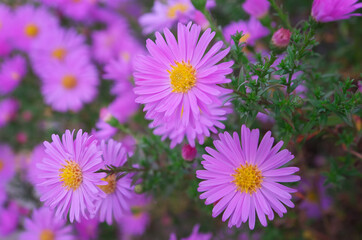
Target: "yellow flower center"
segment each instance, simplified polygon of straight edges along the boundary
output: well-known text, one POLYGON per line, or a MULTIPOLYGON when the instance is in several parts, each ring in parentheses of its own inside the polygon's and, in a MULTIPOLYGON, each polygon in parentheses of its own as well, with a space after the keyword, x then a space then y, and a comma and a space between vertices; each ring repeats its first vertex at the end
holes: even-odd
POLYGON ((26 25, 25 29, 25 33, 28 37, 32 37, 32 38, 37 36, 39 33, 39 28, 34 24, 29 24, 27 25, 26 25))
POLYGON ((125 62, 129 62, 130 60, 130 54, 127 52, 121 52, 120 57, 121 55, 121 57, 125 62))
POLYGON ((79 164, 74 161, 72 161, 66 160, 67 165, 62 165, 65 167, 59 170, 60 174, 59 173, 60 178, 63 182, 62 186, 66 188, 68 190, 72 189, 73 191, 79 188, 83 180, 83 176, 82 171, 79 165, 79 164))
POLYGON ((309 191, 306 196, 307 199, 311 202, 316 202, 314 203, 318 202, 318 196, 316 192, 314 191, 309 191))
POLYGON ((261 172, 257 167, 256 165, 248 164, 247 161, 244 165, 240 165, 240 167, 235 169, 235 173, 231 175, 235 179, 231 182, 234 182, 237 187, 237 189, 241 192, 249 193, 250 195, 258 190, 261 186, 262 181, 263 178, 261 172))
POLYGON ((190 63, 185 63, 183 60, 181 63, 177 62, 174 63, 177 65, 171 65, 172 69, 171 71, 167 70, 169 72, 171 81, 172 92, 180 93, 184 93, 188 92, 191 88, 195 86, 196 82, 196 71, 190 63))
POLYGON ((239 40, 239 44, 241 44, 247 42, 250 37, 250 34, 248 33, 244 34, 239 40))
POLYGON ((64 60, 64 59, 66 55, 66 50, 64 48, 58 47, 60 48, 56 48, 52 53, 52 57, 61 61, 64 60))
POLYGON ((176 18, 177 17, 177 13, 179 12, 181 13, 185 13, 188 9, 189 8, 188 5, 181 3, 176 3, 178 4, 174 4, 174 5, 169 7, 167 13, 167 17, 171 18, 172 19, 176 18))
POLYGON ((4 164, 3 160, 0 159, 0 171, 4 169, 4 164))
POLYGON ((17 81, 21 78, 20 77, 19 73, 15 72, 11 72, 11 74, 10 74, 12 79, 16 81, 17 81))
POLYGON ((65 75, 62 80, 62 84, 64 88, 69 89, 67 90, 75 88, 77 85, 77 79, 72 75, 65 75))
POLYGON ((46 229, 42 231, 40 235, 40 240, 54 240, 55 238, 53 231, 46 229))
POLYGON ((115 192, 117 182, 116 175, 112 174, 113 175, 110 175, 104 179, 101 179, 109 184, 105 185, 100 185, 98 186, 101 190, 107 194, 111 194, 115 192))

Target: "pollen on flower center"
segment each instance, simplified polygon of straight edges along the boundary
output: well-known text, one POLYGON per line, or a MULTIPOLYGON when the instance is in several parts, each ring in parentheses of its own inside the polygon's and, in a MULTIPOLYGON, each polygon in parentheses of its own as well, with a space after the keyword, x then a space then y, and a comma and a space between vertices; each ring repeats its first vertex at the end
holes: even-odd
POLYGON ((58 47, 60 48, 56 48, 52 53, 52 57, 59 60, 63 60, 65 58, 66 54, 66 50, 64 48, 58 47))
POLYGON ((25 34, 29 37, 36 37, 39 33, 39 27, 38 29, 37 25, 33 24, 28 24, 27 26, 26 24, 25 30, 25 34))
POLYGON ((250 37, 250 34, 248 33, 244 34, 239 40, 239 44, 241 44, 247 42, 250 37))
POLYGON ((116 175, 112 174, 113 175, 110 175, 104 179, 101 179, 109 184, 105 185, 100 185, 98 186, 101 190, 107 194, 111 194, 115 192, 117 182, 116 175))
POLYGON ((77 85, 77 79, 72 75, 65 75, 62 79, 62 84, 64 88, 68 89, 72 89, 76 87, 77 85))
POLYGON ((172 65, 172 70, 168 71, 170 75, 171 82, 172 92, 183 93, 184 93, 188 92, 191 88, 195 86, 196 82, 196 71, 190 63, 186 63, 183 61, 180 63, 175 61, 176 65, 172 65))
POLYGON ((40 235, 40 240, 54 240, 55 238, 53 231, 46 229, 42 231, 40 235))
POLYGON ((72 189, 73 191, 79 188, 83 180, 83 174, 79 164, 74 161, 70 161, 66 160, 67 165, 62 165, 65 167, 59 170, 60 174, 59 173, 60 178, 63 182, 62 186, 66 188, 68 190, 72 189))
POLYGON ((0 171, 3 170, 4 166, 4 164, 3 160, 0 159, 0 171))
POLYGON ((251 194, 257 191, 261 186, 263 179, 261 172, 257 167, 256 165, 248 164, 247 161, 244 165, 240 165, 240 167, 235 169, 235 173, 231 175, 235 178, 232 182, 236 185, 238 190, 243 193, 243 192, 251 194))
POLYGON ((188 5, 181 3, 176 3, 178 4, 174 4, 174 5, 169 7, 167 12, 167 16, 172 19, 174 19, 177 15, 178 12, 184 13, 185 12, 188 10, 188 5))

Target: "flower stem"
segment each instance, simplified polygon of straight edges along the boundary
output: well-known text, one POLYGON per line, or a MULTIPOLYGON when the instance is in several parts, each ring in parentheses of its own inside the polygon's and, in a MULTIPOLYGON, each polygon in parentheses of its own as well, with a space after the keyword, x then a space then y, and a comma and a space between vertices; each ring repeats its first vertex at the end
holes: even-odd
POLYGON ((282 9, 276 4, 275 0, 269 0, 269 1, 274 9, 275 9, 278 15, 282 21, 285 26, 286 27, 291 30, 292 28, 291 24, 290 23, 289 19, 287 15, 283 13, 282 9))

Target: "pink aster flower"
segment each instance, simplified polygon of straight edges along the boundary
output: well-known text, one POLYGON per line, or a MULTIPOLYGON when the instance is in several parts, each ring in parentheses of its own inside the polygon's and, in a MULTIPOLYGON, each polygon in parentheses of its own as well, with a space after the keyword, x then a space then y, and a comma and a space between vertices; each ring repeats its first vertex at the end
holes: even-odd
MULTIPOLYGON (((102 180, 108 184, 99 187, 107 196, 103 199, 99 199, 96 204, 97 206, 97 213, 100 221, 106 221, 110 225, 112 224, 113 218, 118 222, 120 221, 122 216, 127 212, 130 211, 130 201, 132 197, 133 188, 131 185, 132 180, 130 175, 123 176, 119 179, 117 179, 118 175, 116 174, 112 174, 102 180)), ((127 154, 126 150, 122 145, 122 144, 111 139, 107 143, 104 141, 101 142, 100 148, 103 152, 103 160, 104 166, 111 165, 118 167, 123 166, 127 160, 127 154)))
POLYGON ((12 92, 19 84, 24 76, 25 76, 27 68, 26 67, 26 63, 25 59, 21 56, 17 55, 4 61, 0 69, 0 94, 7 94, 12 92))
POLYGON ((202 164, 206 170, 200 170, 196 172, 198 178, 203 180, 199 185, 198 192, 205 192, 200 195, 200 199, 206 199, 205 205, 215 203, 212 215, 214 218, 224 211, 222 218, 223 222, 229 219, 228 226, 231 227, 235 225, 239 227, 249 219, 249 228, 253 230, 255 223, 256 213, 263 227, 267 225, 266 214, 271 221, 274 217, 273 209, 281 218, 287 211, 283 204, 294 208, 290 194, 297 191, 278 182, 292 182, 299 181, 300 177, 292 174, 300 169, 296 167, 282 167, 295 157, 286 149, 278 152, 283 144, 282 140, 273 147, 274 138, 271 137, 271 131, 267 132, 258 147, 259 137, 259 130, 255 129, 252 131, 243 125, 241 129, 241 145, 239 136, 235 131, 232 137, 228 132, 219 134, 220 140, 213 141, 217 150, 208 147, 205 149, 209 155, 203 155, 204 160, 202 164))
POLYGON ((351 13, 356 10, 362 8, 362 3, 356 3, 359 1, 357 0, 314 0, 312 8, 311 14, 314 19, 319 22, 328 22, 341 20, 348 19, 353 16, 362 16, 358 13, 351 13))
POLYGON ((232 72, 233 61, 219 63, 228 53, 230 48, 220 51, 223 45, 221 41, 211 46, 210 50, 206 51, 215 34, 208 28, 199 39, 201 27, 190 23, 186 26, 179 23, 178 28, 178 41, 168 29, 164 29, 165 40, 159 32, 155 33, 157 41, 147 40, 147 49, 151 55, 145 56, 140 56, 136 59, 134 76, 136 86, 134 91, 139 96, 135 101, 146 105, 143 111, 147 111, 146 118, 154 121, 149 126, 156 129, 155 134, 162 135, 164 139, 168 137, 172 140, 171 147, 181 142, 186 135, 190 145, 194 146, 196 137, 202 145, 205 136, 210 136, 210 132, 216 132, 216 127, 223 128, 224 126, 220 121, 225 120, 226 114, 230 111, 224 106, 230 104, 227 100, 224 105, 225 96, 231 92, 218 85, 230 82, 225 76, 232 72))
POLYGON ((140 236, 145 232, 148 225, 150 221, 150 217, 147 211, 147 207, 150 201, 151 200, 144 195, 136 194, 134 193, 132 197, 131 211, 123 215, 120 221, 120 227, 122 238, 120 239, 132 239, 131 236, 140 236))
POLYGON ((12 19, 13 17, 9 7, 7 5, 3 4, 0 3, 0 56, 4 56, 8 54, 9 54, 12 49, 11 39, 12 37, 12 33, 13 23, 12 19))
POLYGON ((8 99, 0 100, 0 128, 5 126, 6 125, 15 118, 17 112, 19 107, 18 101, 16 99, 10 98, 6 98, 8 99))
POLYGON ((151 13, 147 13, 140 17, 139 22, 143 28, 143 32, 146 34, 152 33, 152 32, 161 30, 164 28, 170 28, 177 22, 185 23, 190 20, 192 16, 195 9, 194 8, 190 0, 170 0, 165 3, 157 0, 155 2, 151 13))
POLYGON ((0 237, 4 236, 5 237, 15 232, 17 228, 19 221, 19 211, 18 207, 15 203, 11 203, 5 208, 1 206, 0 207, 0 237))
POLYGON ((19 240, 34 240, 42 239, 72 240, 76 238, 72 234, 72 227, 66 224, 66 220, 59 218, 55 216, 53 211, 49 210, 46 206, 41 208, 34 211, 31 219, 25 219, 24 226, 25 230, 19 235, 19 240))
POLYGON ((97 143, 93 136, 89 136, 81 130, 78 131, 75 141, 73 138, 74 132, 67 131, 62 136, 62 141, 58 135, 53 134, 52 137, 53 142, 44 142, 45 151, 47 155, 37 166, 39 170, 39 181, 37 185, 42 195, 40 199, 44 204, 52 209, 56 210, 55 216, 67 216, 69 211, 69 218, 72 223, 75 220, 79 222, 82 216, 86 218, 95 214, 96 207, 94 202, 105 195, 97 186, 104 185, 104 181, 100 180, 106 175, 102 173, 94 173, 103 167, 103 163, 101 158, 102 152, 98 150, 97 143))
POLYGON ((125 93, 118 97, 112 102, 108 108, 113 117, 115 117, 120 123, 124 123, 128 121, 130 117, 136 113, 138 109, 139 105, 135 102, 136 95, 132 92, 127 92, 129 93, 125 93))
POLYGON ((66 61, 73 55, 83 56, 81 58, 89 58, 90 56, 89 49, 85 43, 86 41, 84 37, 75 31, 71 29, 67 30, 60 28, 53 28, 43 35, 34 43, 30 52, 33 67, 37 73, 41 73, 43 68, 45 64, 49 64, 49 62, 61 63, 66 61))
POLYGON ((236 34, 238 32, 242 32, 244 36, 240 39, 240 43, 246 42, 246 44, 253 46, 257 40, 266 36, 269 34, 269 29, 263 26, 257 18, 251 17, 248 21, 244 21, 242 20, 238 22, 233 22, 224 28, 224 31, 223 31, 225 39, 232 44, 234 43, 234 42, 231 37, 231 36, 236 34))
POLYGON ((10 146, 3 144, 0 143, 0 186, 4 186, 12 179, 15 174, 15 156, 10 146))
POLYGON ((69 110, 77 112, 82 108, 85 103, 89 103, 96 97, 99 80, 97 74, 96 68, 90 63, 88 58, 80 53, 78 54, 72 55, 62 63, 50 63, 45 65, 41 71, 40 75, 43 81, 42 92, 46 103, 52 106, 53 109, 57 111, 64 112, 69 110))
MULTIPOLYGON (((196 225, 195 225, 190 236, 185 238, 181 238, 181 240, 210 240, 212 238, 212 234, 210 233, 199 233, 199 231, 200 225, 198 224, 196 225)), ((169 240, 177 240, 177 238, 175 234, 172 234, 169 240)))
POLYGON ((268 0, 246 0, 242 5, 243 9, 251 16, 257 18, 261 18, 265 16, 268 12, 270 7, 270 4, 268 0))
POLYGON ((13 41, 15 46, 21 50, 26 51, 30 49, 32 44, 44 34, 50 30, 54 28, 58 27, 58 22, 56 18, 52 15, 44 8, 39 7, 37 8, 31 5, 24 5, 16 8, 14 19, 14 36, 13 41))
POLYGON ((95 218, 91 219, 85 219, 83 217, 79 223, 75 223, 75 228, 77 231, 78 239, 83 240, 93 240, 98 239, 98 235, 99 229, 98 230, 99 223, 98 219, 95 218))
POLYGON ((60 0, 59 4, 58 5, 59 10, 65 15, 75 20, 80 21, 88 20, 88 17, 92 10, 96 8, 98 0, 60 0))

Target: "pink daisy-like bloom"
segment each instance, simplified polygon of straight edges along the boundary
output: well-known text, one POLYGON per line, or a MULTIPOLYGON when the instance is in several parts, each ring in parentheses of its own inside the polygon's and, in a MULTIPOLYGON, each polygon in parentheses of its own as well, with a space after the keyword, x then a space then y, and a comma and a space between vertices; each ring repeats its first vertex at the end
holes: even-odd
POLYGON ((42 35, 33 45, 30 54, 33 66, 37 73, 41 73, 44 66, 50 62, 60 63, 68 60, 73 55, 78 55, 83 57, 81 58, 90 58, 89 50, 85 42, 85 38, 72 29, 66 30, 59 28, 54 28, 42 35))
POLYGON ((0 3, 0 56, 4 56, 10 53, 12 49, 11 39, 12 35, 13 24, 12 17, 13 17, 10 9, 7 5, 3 4, 0 3))
POLYGON ((97 6, 98 0, 60 0, 57 6, 60 11, 65 15, 70 18, 79 21, 83 21, 88 20, 88 16, 91 14, 92 10, 96 8, 97 6))
POLYGON ((261 18, 265 16, 268 12, 270 7, 270 4, 268 0, 246 0, 242 5, 243 9, 251 16, 257 18, 261 18))
MULTIPOLYGON (((97 214, 100 221, 106 221, 110 226, 112 223, 114 218, 118 223, 122 217, 125 213, 130 211, 130 201, 132 198, 133 188, 131 185, 132 180, 129 174, 117 179, 118 174, 112 174, 103 179, 103 181, 108 184, 99 187, 107 196, 103 199, 99 199, 96 204, 97 206, 97 214)), ((108 142, 102 141, 100 147, 103 153, 103 160, 104 166, 111 165, 118 167, 123 166, 127 160, 127 154, 126 150, 121 143, 117 142, 112 139, 111 138, 108 142)))
MULTIPOLYGON (((212 234, 210 233, 199 233, 199 231, 200 225, 198 224, 196 225, 195 225, 190 236, 185 238, 181 238, 181 240, 210 240, 212 238, 212 234)), ((177 238, 175 234, 172 234, 169 239, 170 240, 177 240, 177 238)))
POLYGON ((59 27, 57 19, 44 8, 39 7, 37 8, 31 5, 24 5, 19 7, 15 9, 14 24, 14 36, 13 41, 15 46, 21 50, 26 51, 30 50, 32 44, 44 34, 45 34, 52 29, 59 27))
POLYGON ((314 0, 311 13, 312 17, 318 22, 328 22, 341 20, 348 19, 353 16, 362 16, 358 13, 351 13, 356 10, 362 8, 362 3, 358 3, 358 0, 314 0))
POLYGON ((47 155, 37 166, 39 170, 38 182, 37 186, 39 187, 41 195, 40 199, 44 204, 52 209, 56 210, 55 216, 67 216, 68 212, 70 221, 80 221, 81 217, 88 219, 89 216, 94 216, 96 209, 95 202, 105 194, 96 186, 104 185, 104 181, 100 180, 107 175, 103 173, 94 173, 103 167, 103 162, 101 157, 102 153, 97 146, 97 140, 92 136, 79 130, 74 141, 73 139, 74 132, 67 130, 62 136, 62 141, 58 135, 53 134, 52 137, 53 142, 44 142, 45 150, 47 155))
POLYGON ((192 16, 195 9, 194 8, 190 0, 170 0, 165 3, 159 1, 155 1, 151 13, 147 13, 140 17, 139 21, 143 29, 143 34, 148 34, 153 32, 162 30, 164 28, 170 28, 177 22, 185 23, 190 20, 192 16))
POLYGON ((239 42, 242 43, 246 42, 246 44, 253 46, 257 40, 266 36, 270 33, 269 29, 263 26, 257 18, 251 17, 248 21, 244 21, 242 20, 238 22, 233 22, 224 28, 224 36, 227 42, 230 42, 232 45, 234 42, 231 37, 231 36, 236 34, 238 32, 242 32, 244 36, 240 38, 239 42))
POLYGON ((209 155, 203 155, 203 160, 202 164, 205 169, 196 171, 197 178, 202 179, 199 185, 198 192, 205 192, 200 195, 200 199, 206 199, 205 204, 210 204, 215 203, 212 215, 214 218, 224 211, 222 218, 223 222, 229 219, 228 226, 231 227, 235 225, 239 227, 249 219, 249 228, 254 230, 256 213, 263 227, 267 225, 266 214, 270 220, 274 219, 273 209, 281 218, 287 211, 283 204, 290 207, 294 207, 291 194, 297 191, 278 182, 295 182, 300 180, 300 177, 292 174, 300 170, 296 167, 282 167, 295 157, 286 149, 278 152, 283 144, 282 140, 273 147, 274 138, 271 137, 271 131, 267 132, 258 147, 259 137, 259 129, 250 130, 244 124, 241 129, 241 145, 239 136, 235 131, 232 137, 228 132, 219 134, 220 140, 213 141, 217 150, 208 147, 205 149, 209 155))
POLYGON ((131 236, 140 236, 145 232, 150 220, 150 217, 148 213, 146 208, 150 201, 151 200, 144 195, 136 194, 134 193, 132 197, 131 211, 123 215, 120 222, 120 227, 122 238, 120 239, 131 239, 131 236))
POLYGON ((15 174, 15 156, 10 146, 3 144, 0 143, 0 186, 4 186, 12 179, 15 174))
POLYGON ((17 100, 12 98, 7 98, 3 100, 0 100, 0 128, 5 126, 6 125, 15 118, 17 112, 19 108, 19 105, 17 100))
POLYGON ((18 55, 17 55, 4 61, 1 67, 0 74, 0 94, 7 94, 12 92, 18 86, 25 75, 27 70, 26 61, 22 56, 18 55))
POLYGON ((128 121, 131 116, 137 112, 139 106, 135 101, 136 95, 132 92, 127 92, 129 93, 125 93, 118 97, 112 102, 108 108, 110 112, 120 123, 124 123, 128 121))
POLYGON ((46 103, 50 105, 55 111, 65 112, 69 110, 77 112, 82 108, 84 104, 91 102, 96 97, 99 81, 96 69, 89 61, 90 60, 79 52, 77 54, 73 54, 62 63, 50 63, 45 65, 41 71, 40 75, 42 78, 43 84, 41 89, 46 103))
POLYGON ((0 237, 4 236, 5 237, 15 232, 17 228, 19 221, 19 210, 18 206, 14 203, 12 202, 5 208, 1 206, 0 207, 0 237))
POLYGON ((225 126, 219 121, 227 119, 225 115, 230 111, 224 106, 230 104, 227 100, 224 105, 225 96, 231 91, 218 85, 230 82, 226 75, 231 73, 233 61, 219 63, 228 53, 230 48, 220 51, 223 45, 221 41, 212 46, 209 51, 206 51, 215 34, 208 28, 199 39, 201 27, 190 23, 186 26, 179 23, 178 28, 178 41, 168 29, 164 30, 166 41, 159 32, 156 32, 156 43, 149 39, 147 41, 148 56, 140 56, 136 59, 134 76, 136 85, 134 92, 139 96, 135 101, 145 105, 146 118, 154 121, 149 126, 155 129, 154 134, 162 135, 164 139, 168 137, 172 140, 171 147, 181 142, 186 135, 190 145, 194 146, 196 137, 202 145, 205 136, 210 136, 210 131, 217 132, 216 127, 222 128, 225 126))
POLYGON ((46 207, 41 208, 34 211, 31 219, 25 219, 24 224, 25 230, 19 235, 19 240, 48 240, 52 239, 61 240, 71 240, 75 239, 72 233, 72 227, 66 224, 66 220, 59 218, 55 216, 53 211, 46 207))
POLYGON ((99 223, 98 219, 95 218, 91 219, 83 219, 83 217, 79 223, 75 223, 75 229, 76 229, 78 234, 77 235, 78 239, 83 240, 93 240, 98 239, 98 235, 99 229, 98 230, 99 223))

